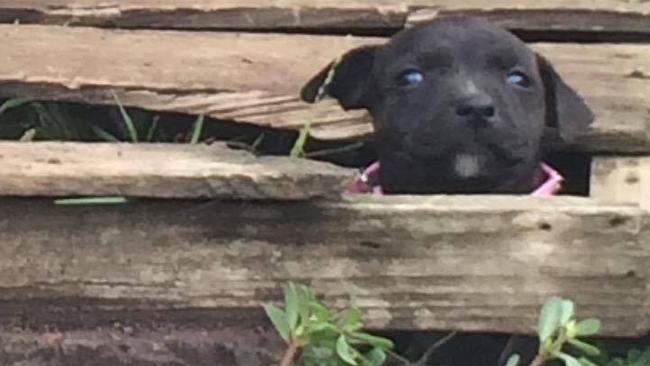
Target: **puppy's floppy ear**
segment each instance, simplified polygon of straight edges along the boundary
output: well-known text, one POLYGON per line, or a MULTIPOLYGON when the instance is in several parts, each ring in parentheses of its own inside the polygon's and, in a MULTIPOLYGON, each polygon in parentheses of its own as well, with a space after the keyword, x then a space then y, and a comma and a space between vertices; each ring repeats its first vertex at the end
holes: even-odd
POLYGON ((546 104, 546 122, 548 126, 557 129, 559 136, 564 143, 571 143, 580 135, 586 132, 594 119, 593 113, 582 97, 564 82, 548 60, 536 53, 536 57, 541 78, 544 84, 546 104))
POLYGON ((301 98, 305 101, 312 103, 318 101, 326 95, 332 96, 338 101, 344 109, 367 108, 371 69, 379 46, 364 46, 352 50, 336 60, 322 70, 309 81, 301 90, 301 98))

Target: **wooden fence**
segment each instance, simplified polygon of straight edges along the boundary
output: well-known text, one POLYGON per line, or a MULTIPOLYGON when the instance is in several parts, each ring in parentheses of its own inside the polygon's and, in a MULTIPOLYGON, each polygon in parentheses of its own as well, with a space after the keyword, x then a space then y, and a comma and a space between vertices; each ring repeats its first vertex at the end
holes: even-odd
POLYGON ((341 197, 338 193, 354 172, 330 164, 278 157, 258 158, 217 145, 38 143, 0 142, 0 365, 267 365, 277 359, 281 345, 261 312, 261 303, 281 299, 280 287, 289 280, 311 283, 330 306, 344 306, 353 293, 373 329, 532 332, 538 307, 550 295, 572 297, 582 316, 597 316, 604 320, 604 335, 633 336, 650 333, 650 206, 648 154, 650 150, 650 44, 650 3, 641 0, 541 1, 322 1, 40 0, 0 0, 0 35, 4 43, 0 58, 0 96, 112 105, 114 91, 125 105, 154 111, 204 114, 221 119, 284 129, 298 129, 310 120, 314 138, 329 140, 361 138, 372 132, 365 113, 341 111, 332 101, 309 106, 298 101, 298 88, 318 69, 345 50, 361 44, 384 42, 383 36, 414 23, 441 16, 465 14, 486 17, 527 37, 547 40, 532 46, 552 60, 568 81, 584 94, 598 116, 593 131, 573 148, 593 154, 591 198, 475 197, 341 197), (125 204, 109 206, 68 206, 55 204, 56 197, 110 195, 133 197, 125 204))

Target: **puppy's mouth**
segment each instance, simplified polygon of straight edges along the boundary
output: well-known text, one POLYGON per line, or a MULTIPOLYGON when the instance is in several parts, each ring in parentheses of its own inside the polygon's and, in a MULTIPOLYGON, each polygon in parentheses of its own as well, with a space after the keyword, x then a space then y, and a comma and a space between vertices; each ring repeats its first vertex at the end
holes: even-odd
POLYGON ((486 144, 487 150, 489 150, 498 160, 502 162, 507 166, 514 166, 521 163, 525 161, 525 159, 512 153, 511 149, 495 144, 486 144))

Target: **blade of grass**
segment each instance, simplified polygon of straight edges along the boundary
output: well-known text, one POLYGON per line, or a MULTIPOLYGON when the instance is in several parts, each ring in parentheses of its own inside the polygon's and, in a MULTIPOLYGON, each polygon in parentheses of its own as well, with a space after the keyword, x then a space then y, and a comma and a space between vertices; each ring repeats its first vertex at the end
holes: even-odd
POLYGON ((265 137, 264 133, 261 133, 254 141, 251 146, 251 149, 255 152, 262 142, 265 137))
POLYGON ((120 142, 120 140, 116 137, 108 132, 92 124, 91 129, 96 135, 98 137, 106 141, 113 142, 120 142))
POLYGON ((201 135, 203 129, 204 121, 204 115, 199 115, 196 120, 194 124, 193 131, 190 142, 190 144, 197 144, 201 135))
POLYGON ((124 197, 115 196, 117 197, 94 197, 74 198, 58 199, 53 202, 57 205, 94 205, 117 204, 121 204, 126 203, 129 201, 124 197))
POLYGON ((30 102, 30 100, 26 98, 12 98, 7 100, 1 105, 0 106, 0 114, 1 114, 10 109, 18 107, 22 105, 30 102))
POLYGON ((31 129, 26 130, 23 134, 19 139, 18 141, 21 142, 29 142, 33 141, 35 137, 37 132, 35 128, 31 128, 31 129))
POLYGON ((310 128, 310 124, 306 123, 304 127, 300 131, 299 135, 294 144, 290 152, 290 156, 295 158, 299 157, 303 157, 305 154, 304 148, 309 135, 310 128))
POLYGON ((117 95, 112 89, 111 91, 114 99, 119 109, 125 124, 129 133, 130 138, 132 142, 137 143, 138 141, 138 136, 137 131, 133 122, 133 121, 122 104, 117 95))
POLYGON ((152 121, 147 133, 146 140, 148 142, 152 142, 156 131, 158 126, 158 123, 160 118, 159 116, 155 116, 152 121))

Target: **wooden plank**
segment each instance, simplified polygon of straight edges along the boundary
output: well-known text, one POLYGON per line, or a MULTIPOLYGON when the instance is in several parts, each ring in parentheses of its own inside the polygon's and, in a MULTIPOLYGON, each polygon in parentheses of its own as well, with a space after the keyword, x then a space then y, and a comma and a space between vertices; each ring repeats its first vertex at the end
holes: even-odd
POLYGON ((21 196, 118 195, 167 198, 282 199, 303 199, 339 196, 345 185, 354 175, 354 171, 326 163, 285 157, 263 157, 257 158, 246 152, 231 150, 220 144, 208 145, 159 144, 69 143, 46 142, 37 143, 0 142, 0 195, 21 196))
POLYGON ((353 293, 371 328, 414 329, 454 329, 467 331, 534 332, 539 305, 552 295, 571 297, 578 305, 581 316, 597 316, 604 320, 604 334, 621 336, 645 334, 650 330, 649 315, 650 233, 647 218, 640 209, 632 206, 602 204, 586 199, 481 196, 433 197, 364 197, 337 202, 250 203, 224 202, 209 203, 167 201, 105 207, 60 207, 46 200, 6 199, 0 202, 0 320, 4 325, 17 321, 58 326, 99 323, 97 319, 121 319, 123 313, 135 318, 178 311, 204 311, 195 321, 230 319, 234 308, 260 314, 261 303, 281 299, 281 286, 290 280, 311 284, 330 306, 345 306, 353 293))
POLYGON ((650 32, 650 5, 643 1, 599 0, 584 0, 568 2, 557 0, 526 1, 504 0, 489 1, 471 0, 460 2, 449 0, 424 1, 420 0, 354 0, 343 2, 332 0, 248 0, 244 3, 233 0, 119 0, 0 0, 0 22, 11 22, 55 24, 132 28, 263 30, 286 29, 329 31, 364 30, 384 31, 399 29, 405 24, 443 16, 468 15, 481 16, 513 29, 532 31, 573 31, 607 33, 617 32, 632 33, 650 32))
MULTIPOLYGON (((0 26, 0 34, 6 46, 0 65, 0 96, 26 96, 34 98, 102 104, 115 103, 110 90, 117 91, 124 105, 159 111, 204 114, 217 118, 228 119, 270 127, 299 129, 308 121, 312 123, 314 137, 322 139, 354 138, 372 132, 365 113, 359 111, 344 112, 332 101, 311 105, 299 101, 298 92, 303 83, 335 57, 350 48, 369 43, 382 43, 385 39, 347 37, 286 35, 234 34, 156 31, 114 31, 46 26, 6 26, 0 26)), ((535 48, 550 58, 570 83, 583 93, 595 110, 597 122, 592 134, 580 144, 584 150, 637 152, 650 150, 647 107, 650 94, 650 79, 643 67, 650 64, 650 46, 612 44, 590 45, 562 44, 535 44, 535 48)))
POLYGON ((650 157, 646 156, 632 156, 628 157, 616 156, 602 156, 593 158, 590 184, 591 190, 591 196, 607 201, 634 204, 638 205, 646 210, 650 210, 650 157))
MULTIPOLYGON (((216 366, 265 366, 279 364, 279 359, 283 353, 284 344, 269 328, 259 326, 246 328, 239 326, 221 325, 217 327, 191 327, 170 324, 161 318, 156 320, 157 325, 152 327, 141 324, 126 324, 122 322, 110 321, 105 326, 88 329, 76 330, 49 329, 41 331, 10 329, 0 329, 0 361, 3 366, 79 366, 83 365, 106 366, 140 366, 145 365, 168 366, 188 365, 197 366, 211 365, 216 366)), ((242 316, 238 320, 246 320, 242 316)))
POLYGON ((442 7, 422 5, 411 10, 407 17, 406 26, 410 26, 445 16, 474 16, 483 18, 510 30, 519 31, 548 33, 553 32, 563 32, 563 39, 576 40, 578 32, 584 41, 586 34, 592 34, 601 39, 611 37, 613 33, 641 34, 650 32, 650 5, 644 2, 638 1, 628 2, 616 0, 609 1, 595 0, 589 0, 565 2, 559 1, 510 1, 506 0, 494 1, 473 0, 460 2, 449 0, 442 7))

